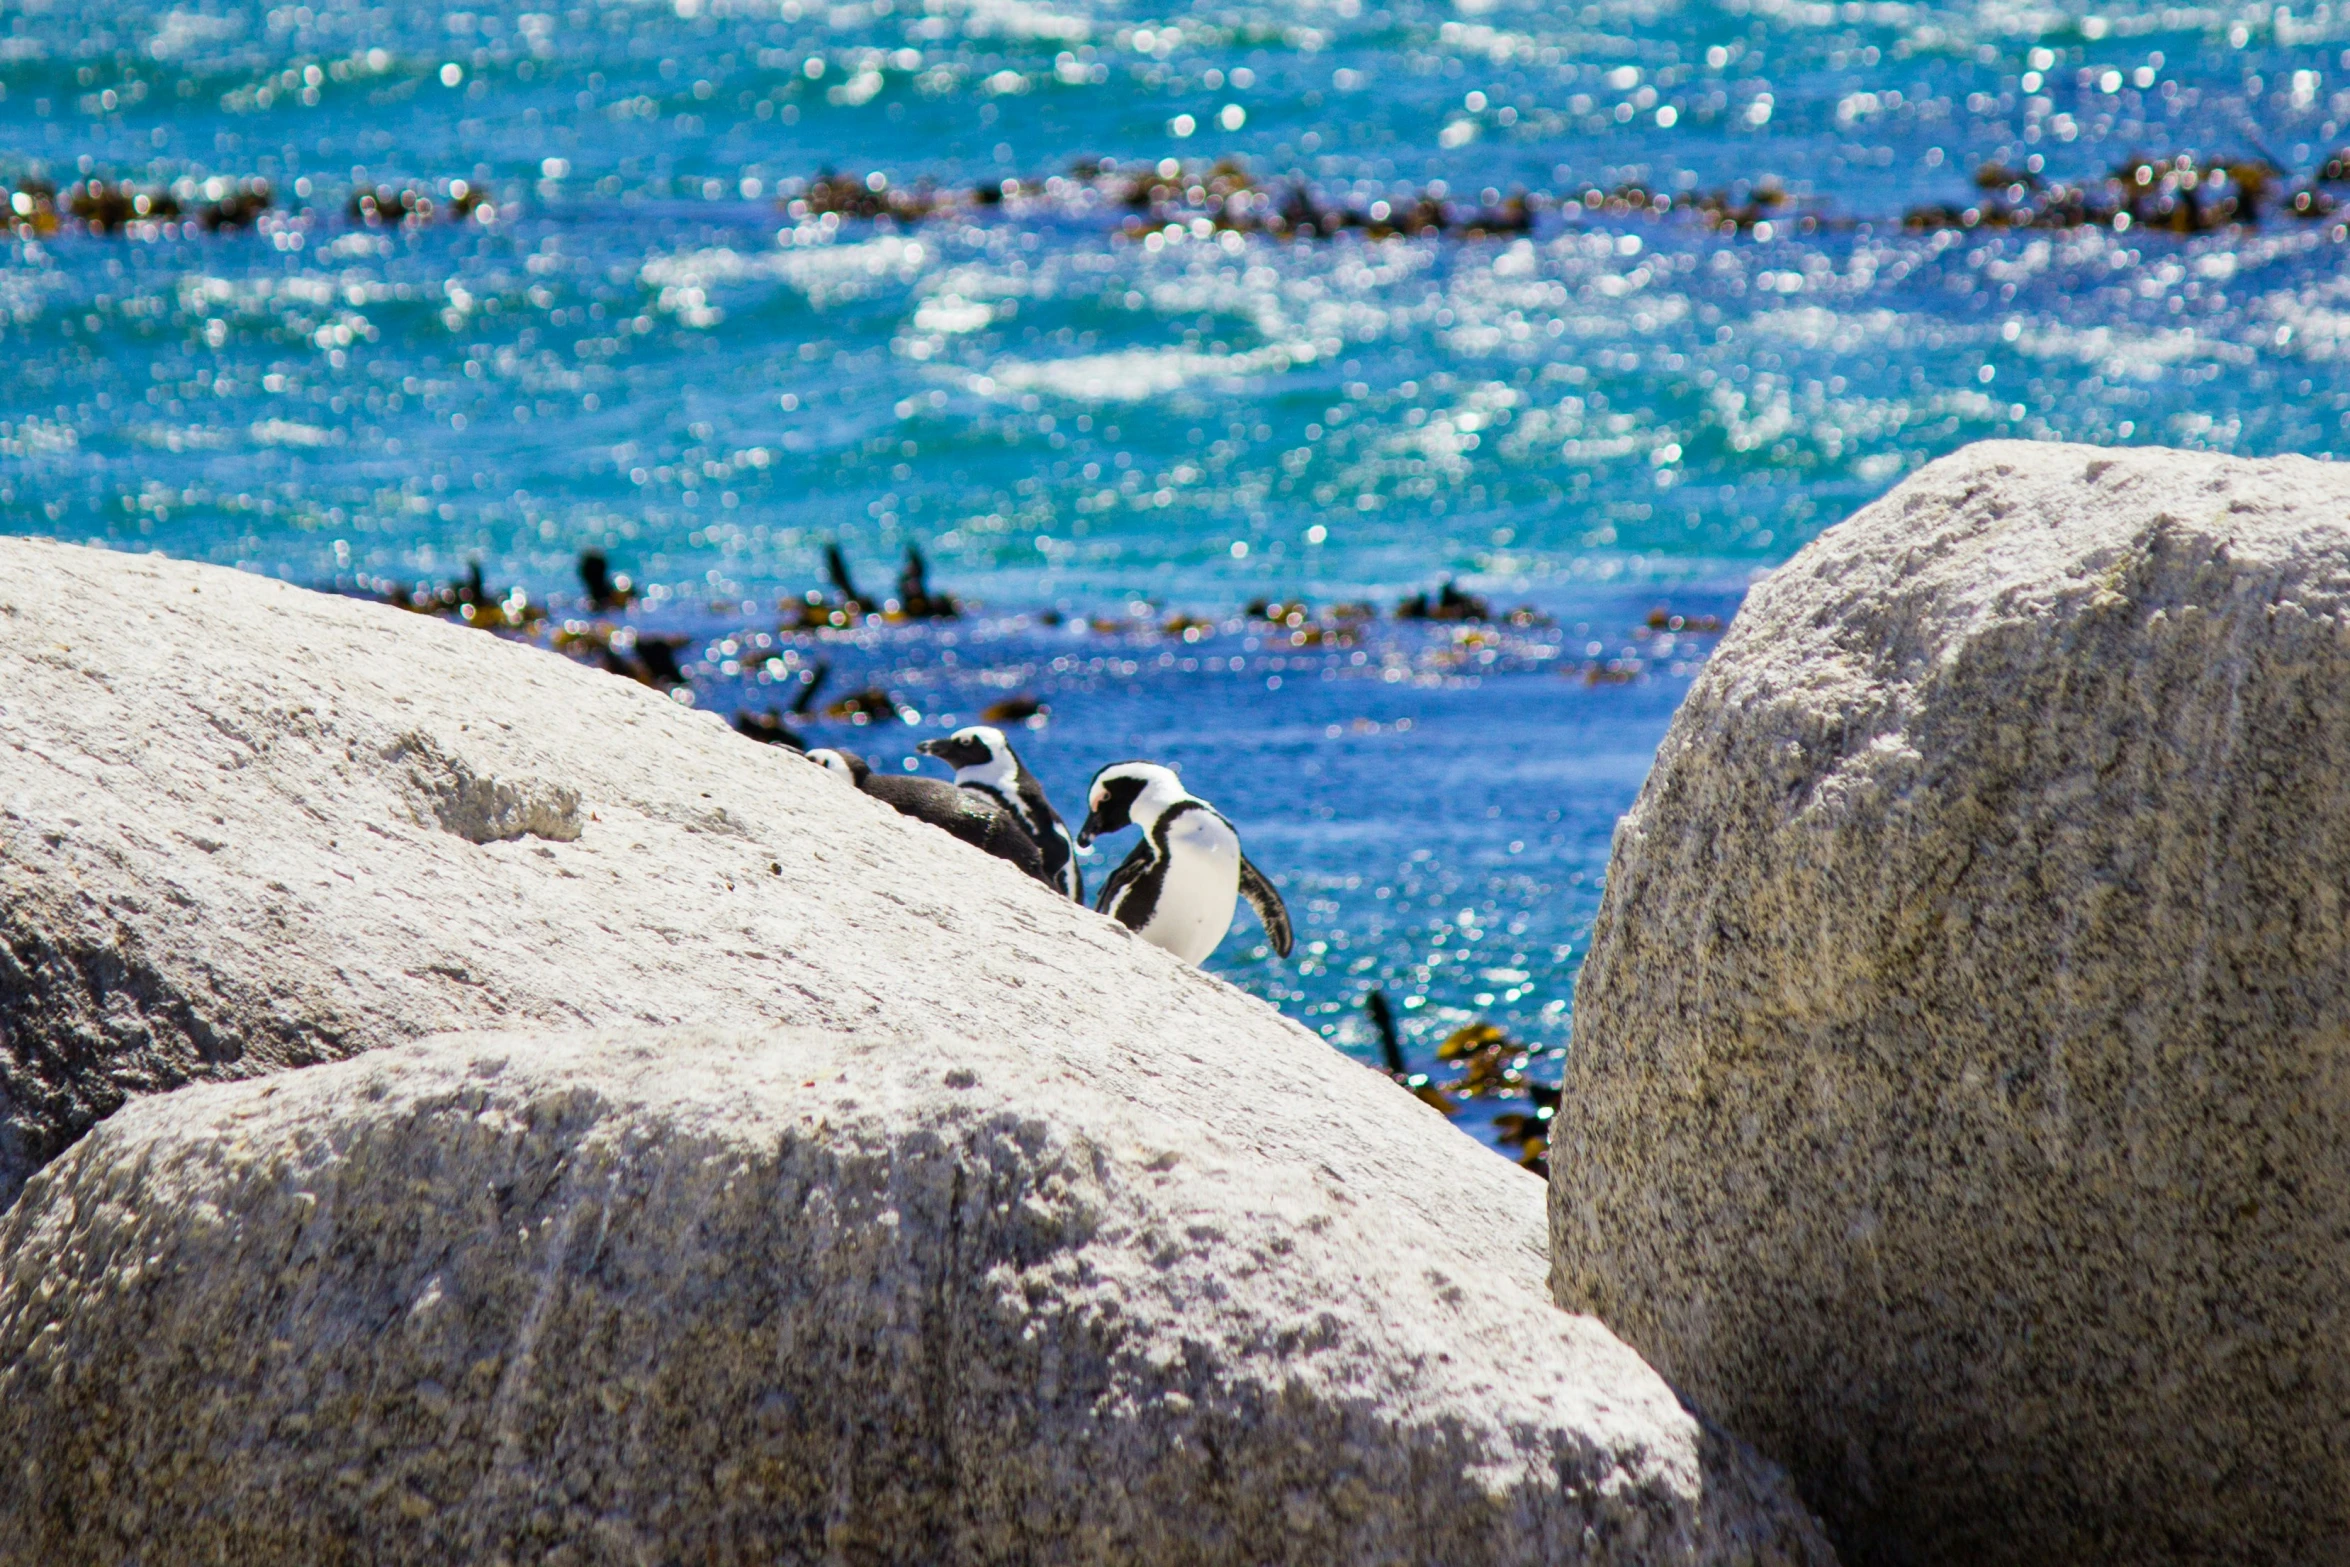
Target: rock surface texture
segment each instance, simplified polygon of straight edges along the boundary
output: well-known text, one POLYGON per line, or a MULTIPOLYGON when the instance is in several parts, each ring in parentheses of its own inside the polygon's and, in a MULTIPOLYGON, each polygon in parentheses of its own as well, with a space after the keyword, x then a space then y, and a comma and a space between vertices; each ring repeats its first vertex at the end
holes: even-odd
MULTIPOLYGON (((985 1017, 1008 1030, 1094 1027, 1117 1011, 1091 979, 1103 962, 1158 968, 1119 928, 1054 902, 1005 866, 860 796, 794 755, 752 743, 638 685, 460 626, 223 569, 0 538, 0 1206, 30 1173, 133 1093, 323 1061, 438 1032, 524 1023, 790 1023, 915 1035, 985 1017)), ((1263 1012, 1221 985, 1164 988, 1129 1020, 1138 1036, 1201 1008, 1221 1026, 1265 1027, 1263 1012)))
POLYGON ((1619 1340, 1547 1300, 1541 1187, 1279 1014, 995 861, 640 687, 477 632, 218 569, 0 540, 0 1172, 0 1567, 76 1562, 657 1564, 755 1562, 1827 1562, 1830 1553, 1778 1474, 1700 1421, 1619 1340))
POLYGON ((1552 1159, 1553 1292, 1601 1316, 1710 1413, 1786 1464, 1853 1563, 2343 1561, 2350 1550, 2350 790, 2350 467, 1997 442, 1937 462, 1811 545, 1754 591, 1679 714, 1617 843, 1577 1006, 1552 1159))
POLYGON ((1778 1475, 1698 1423, 1651 1370, 1593 1320, 1557 1311, 1540 1289, 1540 1186, 1440 1125, 1392 1086, 1263 1018, 1256 1053, 1004 1036, 982 1027, 936 1041, 797 1030, 445 1036, 324 1067, 135 1100, 30 1182, 0 1235, 0 1563, 214 1559, 261 1567, 353 1560, 381 1563, 955 1562, 1245 1563, 1830 1562, 1778 1475), (1515 1229, 1448 1229, 1417 1200, 1468 1186, 1519 1210, 1515 1229))

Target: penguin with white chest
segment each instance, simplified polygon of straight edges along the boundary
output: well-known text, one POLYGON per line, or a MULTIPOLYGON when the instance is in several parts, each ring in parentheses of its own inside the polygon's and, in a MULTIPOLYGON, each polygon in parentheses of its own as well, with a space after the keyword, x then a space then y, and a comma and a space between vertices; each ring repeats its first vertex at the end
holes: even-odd
POLYGON ((1076 902, 1084 901, 1083 879, 1069 831, 1049 802, 1041 783, 1016 754, 999 728, 983 725, 963 727, 947 737, 922 741, 916 749, 955 768, 955 786, 980 794, 1007 810, 1024 827, 1035 842, 1047 873, 1045 878, 1076 902))
POLYGON ((1213 952, 1229 930, 1238 898, 1245 896, 1255 910, 1277 955, 1288 956, 1292 946, 1291 922, 1279 893, 1242 852, 1236 828, 1209 805, 1186 791, 1171 768, 1133 760, 1104 767, 1089 788, 1089 814, 1075 842, 1082 847, 1100 835, 1135 826, 1144 837, 1103 886, 1097 908, 1148 941, 1197 966, 1213 952))

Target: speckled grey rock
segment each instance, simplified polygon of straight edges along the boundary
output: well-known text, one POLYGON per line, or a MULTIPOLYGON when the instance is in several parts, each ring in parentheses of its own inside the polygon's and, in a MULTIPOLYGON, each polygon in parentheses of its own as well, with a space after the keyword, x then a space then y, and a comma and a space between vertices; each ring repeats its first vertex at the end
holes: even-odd
POLYGON ((1997 442, 1937 462, 1817 541, 1755 589, 1676 719, 1636 807, 1623 821, 1577 1002, 1568 1080, 1553 1140, 1553 1288, 1563 1304, 1597 1312, 1710 1413, 1788 1465, 1850 1562, 2350 1561, 2350 795, 2350 467, 1997 442))
POLYGON ((436 1037, 327 1066, 134 1100, 31 1181, 0 1232, 0 1563, 489 1564, 1090 1562, 1095 1563, 1827 1563, 1831 1555, 1777 1474, 1688 1414, 1661 1379, 1595 1321, 1557 1311, 1541 1290, 1541 1189, 1370 1073, 1266 1017, 1255 1045, 968 1028, 936 1039, 797 1030, 436 1037))

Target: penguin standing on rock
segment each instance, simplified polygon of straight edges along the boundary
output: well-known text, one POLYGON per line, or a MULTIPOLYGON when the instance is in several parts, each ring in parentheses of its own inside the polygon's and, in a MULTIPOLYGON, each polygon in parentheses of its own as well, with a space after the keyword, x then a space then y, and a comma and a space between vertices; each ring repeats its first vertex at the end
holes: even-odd
POLYGON ((1104 767, 1089 788, 1089 814, 1076 840, 1081 847, 1100 835, 1133 826, 1142 829, 1143 839, 1103 885, 1098 910, 1188 963, 1198 965, 1219 946, 1232 921, 1237 898, 1245 896, 1255 910, 1277 955, 1288 956, 1292 946, 1291 922, 1277 889, 1242 853, 1237 829, 1205 802, 1187 792, 1171 768, 1133 760, 1104 767))
POLYGON ((805 752, 807 757, 863 793, 877 799, 903 815, 935 826, 997 858, 1003 859, 1048 886, 1055 886, 1034 841, 1016 816, 986 796, 933 778, 875 773, 862 757, 830 747, 805 752))
POLYGON ((985 725, 965 727, 942 739, 925 740, 916 749, 955 768, 955 785, 990 799, 1011 813, 1034 838, 1051 882, 1074 901, 1085 901, 1082 876, 1068 829, 1049 802, 1042 785, 1011 748, 1000 729, 985 725))

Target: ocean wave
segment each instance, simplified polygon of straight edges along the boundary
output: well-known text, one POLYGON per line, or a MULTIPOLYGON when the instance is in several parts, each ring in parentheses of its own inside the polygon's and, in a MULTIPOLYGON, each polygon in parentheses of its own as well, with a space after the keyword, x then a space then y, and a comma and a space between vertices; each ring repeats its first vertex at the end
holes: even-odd
POLYGON ((967 381, 973 391, 986 396, 1043 392, 1075 401, 1134 402, 1162 396, 1196 383, 1237 381, 1281 373, 1319 357, 1315 344, 1302 342, 1271 345, 1239 353, 1214 353, 1172 348, 1136 349, 1055 360, 1003 360, 967 381))

